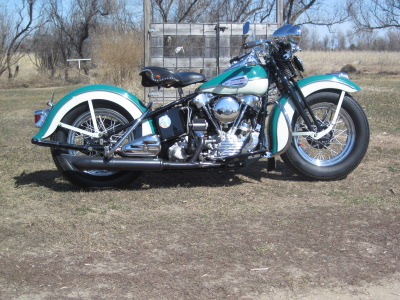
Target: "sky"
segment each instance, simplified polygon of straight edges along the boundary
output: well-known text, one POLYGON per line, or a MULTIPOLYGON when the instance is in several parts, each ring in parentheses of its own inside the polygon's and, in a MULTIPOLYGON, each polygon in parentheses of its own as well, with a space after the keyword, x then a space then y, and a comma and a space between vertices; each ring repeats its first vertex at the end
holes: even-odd
MULTIPOLYGON (((326 35, 337 33, 338 31, 342 31, 344 33, 353 28, 353 25, 350 21, 345 23, 333 26, 329 29, 325 26, 311 26, 309 27, 321 34, 322 37, 326 35)), ((21 5, 22 0, 0 0, 0 9, 5 7, 7 10, 12 11, 17 6, 21 5)), ((133 9, 140 10, 142 13, 142 8, 143 0, 126 0, 128 4, 128 8, 130 7, 133 9)), ((330 7, 326 6, 330 11, 331 8, 334 14, 335 4, 339 2, 333 1, 331 3, 336 3, 330 7)), ((345 0, 338 0, 343 2, 338 3, 344 3, 345 0)), ((68 2, 68 0, 64 0, 64 2, 68 2)), ((47 1, 45 0, 38 0, 41 1, 47 1)), ((138 15, 140 18, 140 13, 138 15)), ((372 0, 365 0, 370 1, 372 0)))

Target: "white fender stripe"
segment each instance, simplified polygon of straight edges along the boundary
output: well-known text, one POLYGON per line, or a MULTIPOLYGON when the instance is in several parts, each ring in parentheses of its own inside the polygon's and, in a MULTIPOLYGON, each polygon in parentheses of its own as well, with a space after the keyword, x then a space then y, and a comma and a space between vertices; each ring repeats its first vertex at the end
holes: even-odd
MULTIPOLYGON (((106 91, 91 91, 93 92, 88 92, 77 95, 67 102, 60 109, 54 117, 52 122, 50 126, 42 138, 48 138, 56 129, 64 116, 72 109, 80 104, 85 102, 89 100, 104 100, 112 102, 117 104, 124 108, 127 112, 131 114, 132 118, 136 119, 139 118, 142 113, 141 111, 133 102, 118 94, 106 91)), ((147 121, 142 124, 142 136, 152 134, 152 130, 148 121, 147 121)))
POLYGON ((316 81, 307 85, 302 87, 301 89, 303 93, 304 96, 306 97, 313 93, 321 90, 332 89, 344 91, 349 93, 354 92, 358 91, 357 90, 350 86, 342 82, 338 82, 327 80, 324 80, 320 81, 316 81))

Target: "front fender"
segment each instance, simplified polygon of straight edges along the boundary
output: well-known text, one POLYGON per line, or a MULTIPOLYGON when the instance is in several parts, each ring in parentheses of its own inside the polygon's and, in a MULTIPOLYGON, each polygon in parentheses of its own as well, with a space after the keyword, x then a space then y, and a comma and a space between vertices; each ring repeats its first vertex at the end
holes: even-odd
MULTIPOLYGON (((114 86, 104 85, 89 85, 77 89, 69 93, 59 100, 55 106, 51 110, 39 132, 32 138, 37 139, 43 139, 49 137, 56 129, 64 116, 73 108, 89 100, 104 100, 112 102, 122 107, 136 120, 146 109, 142 102, 137 97, 125 90, 114 86)), ((155 133, 150 121, 145 121, 142 125, 142 136, 155 133)))
POLYGON ((316 75, 304 78, 298 81, 298 84, 301 89, 304 96, 306 97, 315 92, 325 90, 333 90, 344 91, 348 93, 354 93, 362 89, 356 84, 349 79, 345 77, 343 77, 342 73, 334 73, 332 74, 316 75))
MULTIPOLYGON (((285 149, 289 141, 291 128, 288 127, 284 114, 282 111, 281 107, 283 107, 291 123, 294 114, 297 109, 287 94, 283 95, 277 100, 281 105, 275 105, 271 112, 268 122, 268 130, 269 148, 271 153, 274 154, 278 153, 285 149)), ((361 88, 353 82, 340 74, 328 74, 311 76, 298 81, 298 84, 304 96, 306 97, 316 92, 327 90, 337 90, 339 93, 343 91, 347 93, 358 92, 361 88)))

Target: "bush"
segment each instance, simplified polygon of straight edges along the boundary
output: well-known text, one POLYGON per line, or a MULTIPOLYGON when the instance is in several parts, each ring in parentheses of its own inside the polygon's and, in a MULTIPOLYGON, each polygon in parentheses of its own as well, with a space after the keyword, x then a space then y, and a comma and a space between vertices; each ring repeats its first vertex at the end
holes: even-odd
POLYGON ((92 70, 93 80, 97 83, 104 83, 119 86, 137 94, 141 92, 140 81, 138 74, 143 64, 144 57, 143 53, 144 49, 143 32, 135 30, 131 30, 123 32, 117 32, 110 30, 106 30, 100 34, 95 38, 96 42, 93 48, 93 60, 96 64, 96 70, 92 70))
POLYGON ((345 65, 344 67, 342 67, 340 71, 346 73, 357 73, 357 69, 352 65, 350 64, 345 65))

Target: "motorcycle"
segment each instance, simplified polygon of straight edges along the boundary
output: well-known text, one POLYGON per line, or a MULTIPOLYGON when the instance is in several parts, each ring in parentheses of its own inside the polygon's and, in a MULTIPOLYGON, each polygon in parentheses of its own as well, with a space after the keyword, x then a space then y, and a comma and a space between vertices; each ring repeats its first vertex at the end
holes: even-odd
MULTIPOLYGON (((287 24, 275 31, 271 38, 250 41, 243 45, 244 52, 231 59, 229 68, 208 81, 203 74, 194 72, 174 72, 165 68, 148 66, 141 69, 142 86, 149 87, 177 88, 180 95, 179 99, 153 110, 151 102, 146 106, 134 95, 118 87, 103 85, 92 85, 79 88, 66 95, 54 105, 52 100, 48 103, 52 108, 35 112, 35 121, 40 130, 32 139, 33 144, 50 147, 55 164, 64 176, 73 183, 85 187, 122 187, 138 177, 142 171, 225 169, 244 167, 263 158, 267 159, 267 170, 272 171, 276 164, 275 160, 279 155, 284 162, 300 176, 309 180, 334 180, 343 179, 359 165, 366 153, 369 142, 369 124, 361 105, 349 94, 361 90, 345 73, 335 73, 311 76, 297 80, 304 70, 302 62, 294 53, 300 50, 301 27, 287 24), (183 96, 183 88, 193 84, 200 84, 194 93, 183 96)), ((244 35, 250 30, 247 22, 244 27, 244 35)))

